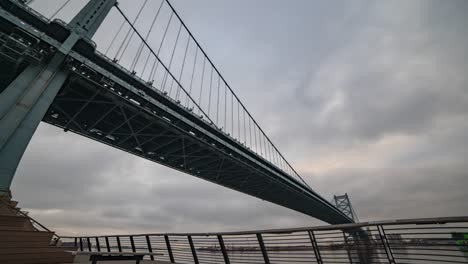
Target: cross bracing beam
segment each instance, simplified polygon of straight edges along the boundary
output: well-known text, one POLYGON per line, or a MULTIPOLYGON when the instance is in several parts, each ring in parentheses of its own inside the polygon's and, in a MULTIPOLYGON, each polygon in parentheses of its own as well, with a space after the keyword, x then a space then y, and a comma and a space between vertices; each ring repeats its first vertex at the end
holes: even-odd
MULTIPOLYGON (((190 156, 190 160, 186 162, 188 163, 187 164, 191 165, 189 164, 197 163, 204 160, 210 160, 222 158, 219 155, 213 154, 209 152, 202 148, 197 147, 196 150, 195 150, 191 152, 185 153, 185 156, 190 156), (204 155, 200 155, 204 153, 206 154, 204 155)), ((164 154, 165 157, 170 157, 168 158, 175 157, 174 161, 175 163, 179 162, 183 159, 185 158, 180 155, 172 155, 164 154)), ((198 144, 194 144, 194 145, 199 146, 198 144)))
MULTIPOLYGON (((67 55, 67 73, 75 78, 68 78, 69 88, 79 92, 59 93, 42 120, 57 126, 144 158, 195 176, 290 208, 332 223, 350 222, 350 220, 301 181, 294 178, 275 164, 250 149, 240 140, 234 139, 221 129, 192 111, 186 106, 155 89, 149 84, 103 55, 95 51, 92 45, 86 41, 80 40, 67 55), (192 155, 186 150, 191 146, 196 146, 213 155, 207 155, 196 163, 203 161, 200 168, 190 168, 193 160, 200 158, 199 152, 192 155), (152 148, 162 148, 170 155, 167 160, 162 160, 156 155, 150 155, 152 148), (84 66, 92 70, 93 74, 80 74, 76 69, 84 66), (170 134, 175 139, 171 144, 167 144, 170 134), (131 137, 120 144, 119 139, 131 137), (142 149, 142 145, 155 143, 142 149), (162 132, 167 131, 166 135, 157 136, 162 132), (109 82, 102 80, 110 80, 114 85, 108 85, 109 82), (180 156, 172 158, 172 154, 180 156), (203 170, 207 174, 199 174, 203 170), (147 126, 148 122, 155 124, 147 126)), ((8 21, 18 27, 28 31, 43 43, 58 48, 62 43, 42 29, 49 27, 45 21, 38 23, 38 28, 31 29, 37 24, 27 22, 40 19, 26 12, 18 12, 16 19, 9 17, 8 21)), ((0 14, 4 20, 8 14, 0 9, 0 14)))
POLYGON ((177 156, 185 155, 184 152, 185 152, 187 147, 195 146, 200 144, 197 142, 189 142, 189 146, 185 146, 184 141, 184 136, 180 134, 180 137, 176 139, 175 140, 172 145, 167 146, 163 149, 156 150, 155 152, 162 153, 162 155, 167 156, 173 155, 177 153, 179 153, 179 155, 177 156))
MULTIPOLYGON (((236 180, 241 175, 245 175, 245 173, 242 173, 242 170, 239 170, 240 174, 237 176, 229 177, 229 175, 223 174, 224 182, 231 182, 232 186, 235 181, 238 186, 246 182, 251 182, 246 180, 246 177, 242 177, 240 181, 236 180), (230 178, 230 180, 227 179, 230 178)), ((265 192, 265 184, 261 182, 256 183, 258 184, 251 184, 250 188, 246 188, 247 192, 252 193, 255 191, 255 194, 260 194, 265 192)), ((219 172, 215 166, 210 174, 213 180, 217 179, 215 176, 219 172)), ((180 157, 174 164, 168 164, 176 169, 181 169, 179 165, 180 157)), ((219 165, 219 160, 219 156, 214 155, 216 156, 212 157, 216 160, 210 162, 213 164, 219 165)), ((178 142, 180 146, 180 138, 174 138, 172 143, 178 142)), ((204 166, 202 170, 211 168, 209 163, 204 166)), ((217 149, 210 144, 207 144, 209 149, 217 149)), ((190 167, 192 164, 188 161, 187 167, 190 167)), ((199 142, 196 144, 202 144, 205 142, 199 142)), ((235 171, 229 171, 230 175, 235 171)), ((202 151, 196 150, 196 154, 197 153, 202 151)), ((197 156, 192 158, 198 158, 198 154, 197 156)), ((156 162, 162 163, 162 161, 158 161, 156 162)), ((253 172, 248 173, 251 175, 253 172)), ((226 169, 226 174, 228 171, 226 169)), ((209 158, 207 161, 209 162, 209 158)), ((190 154, 192 153, 187 153, 190 154)), ((160 154, 163 155, 165 154, 160 154)), ((202 157, 205 158, 207 157, 202 157)))

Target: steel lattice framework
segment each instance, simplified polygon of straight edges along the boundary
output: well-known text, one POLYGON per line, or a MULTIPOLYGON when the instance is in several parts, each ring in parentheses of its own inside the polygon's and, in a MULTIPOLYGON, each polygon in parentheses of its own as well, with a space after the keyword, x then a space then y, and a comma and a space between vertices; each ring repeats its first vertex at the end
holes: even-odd
POLYGON ((358 220, 357 219, 357 215, 355 213, 348 195, 346 192, 344 195, 335 195, 334 198, 334 202, 337 208, 346 215, 354 221, 358 220))

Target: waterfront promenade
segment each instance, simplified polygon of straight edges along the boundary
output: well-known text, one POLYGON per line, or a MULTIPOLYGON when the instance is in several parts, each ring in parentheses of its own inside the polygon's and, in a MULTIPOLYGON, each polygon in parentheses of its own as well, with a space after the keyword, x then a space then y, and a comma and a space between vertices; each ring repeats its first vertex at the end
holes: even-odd
POLYGON ((77 247, 80 252, 146 252, 159 253, 153 259, 176 263, 295 263, 407 263, 414 264, 433 263, 468 263, 468 217, 446 217, 444 218, 409 219, 350 224, 267 230, 258 230, 238 232, 206 233, 171 233, 68 237, 60 237, 64 244, 77 247))

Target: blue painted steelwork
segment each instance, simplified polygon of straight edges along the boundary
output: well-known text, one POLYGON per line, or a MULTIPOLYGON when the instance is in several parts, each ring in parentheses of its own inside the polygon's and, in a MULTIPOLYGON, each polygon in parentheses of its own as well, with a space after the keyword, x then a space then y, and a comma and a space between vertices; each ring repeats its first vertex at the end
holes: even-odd
MULTIPOLYGON (((0 97, 0 104, 2 108, 0 114, 0 160, 0 191, 8 191, 20 160, 34 132, 59 91, 69 76, 62 68, 65 58, 79 40, 85 37, 89 38, 94 34, 111 8, 115 5, 116 1, 100 0, 93 0, 88 3, 72 21, 70 25, 71 30, 64 42, 60 44, 50 60, 28 65, 3 91, 0 97)), ((22 38, 14 39, 9 40, 28 46, 34 43, 21 43, 22 38)), ((11 48, 8 43, 4 43, 4 48, 11 48)))

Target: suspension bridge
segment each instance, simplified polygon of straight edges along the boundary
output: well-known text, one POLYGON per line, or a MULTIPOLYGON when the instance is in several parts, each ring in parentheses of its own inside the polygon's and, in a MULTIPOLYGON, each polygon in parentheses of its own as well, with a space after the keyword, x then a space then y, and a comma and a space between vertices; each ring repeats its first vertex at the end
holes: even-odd
MULTIPOLYGON (((134 14, 120 6, 116 0, 89 0, 68 23, 56 18, 71 2, 66 0, 48 17, 36 11, 24 0, 1 0, 0 5, 0 65, 2 69, 0 83, 0 191, 8 192, 20 160, 38 125, 42 121, 174 169, 300 212, 332 224, 353 223, 353 219, 316 193, 300 176, 280 152, 241 101, 175 10, 169 1, 143 1, 134 14)), ((40 0, 32 3, 40 6, 40 0)))

